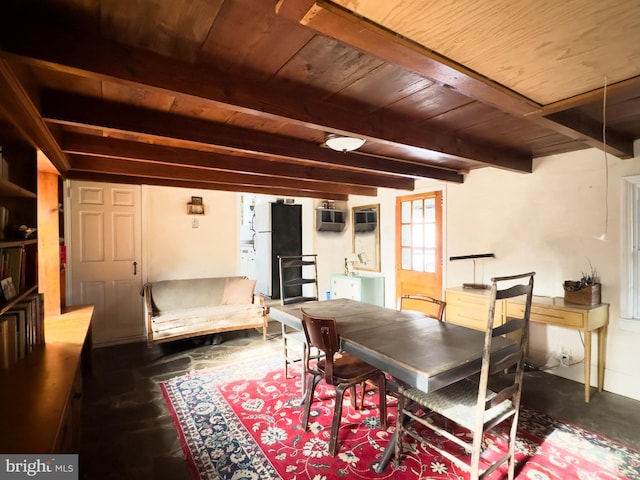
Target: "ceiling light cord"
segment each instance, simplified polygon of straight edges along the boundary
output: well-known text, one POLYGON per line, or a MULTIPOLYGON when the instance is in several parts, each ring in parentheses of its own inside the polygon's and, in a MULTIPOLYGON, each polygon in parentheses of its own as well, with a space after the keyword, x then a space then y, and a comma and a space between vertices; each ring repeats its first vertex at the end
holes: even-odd
POLYGON ((608 231, 608 222, 609 210, 608 205, 609 175, 606 135, 606 112, 607 90, 607 78, 606 74, 604 78, 603 99, 602 126, 602 133, 603 147, 605 170, 605 207, 604 230, 603 237, 606 238, 608 231))

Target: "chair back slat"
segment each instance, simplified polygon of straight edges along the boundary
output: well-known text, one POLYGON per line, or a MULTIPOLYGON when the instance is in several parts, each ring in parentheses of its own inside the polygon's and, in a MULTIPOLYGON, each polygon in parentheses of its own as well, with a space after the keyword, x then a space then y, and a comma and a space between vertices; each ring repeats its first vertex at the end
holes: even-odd
POLYGON ((499 359, 492 362, 489 370, 489 374, 491 375, 498 372, 506 370, 516 364, 521 360, 522 356, 521 352, 516 352, 499 359))
POLYGON ((525 319, 519 318, 507 317, 507 320, 504 324, 494 328, 492 336, 494 337, 511 333, 521 330, 526 327, 527 323, 525 319))
POLYGON ((485 410, 492 408, 500 404, 506 400, 511 400, 518 391, 520 386, 517 384, 512 384, 498 392, 491 398, 485 402, 485 410))
POLYGON ((523 295, 526 295, 528 290, 528 285, 517 285, 498 291, 496 297, 497 300, 512 298, 523 295))

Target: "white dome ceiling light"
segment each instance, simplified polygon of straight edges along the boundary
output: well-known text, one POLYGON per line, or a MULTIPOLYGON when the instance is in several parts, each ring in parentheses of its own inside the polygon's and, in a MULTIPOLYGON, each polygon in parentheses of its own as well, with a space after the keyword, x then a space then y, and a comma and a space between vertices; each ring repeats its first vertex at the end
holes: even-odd
POLYGON ((333 150, 343 152, 351 151, 355 150, 359 148, 365 143, 365 139, 354 137, 338 134, 327 134, 325 140, 326 145, 333 150))

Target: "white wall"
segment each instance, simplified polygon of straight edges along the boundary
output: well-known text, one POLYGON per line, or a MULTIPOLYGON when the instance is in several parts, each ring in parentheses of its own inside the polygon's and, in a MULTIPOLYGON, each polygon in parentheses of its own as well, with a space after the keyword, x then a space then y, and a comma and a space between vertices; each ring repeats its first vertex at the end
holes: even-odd
MULTIPOLYGON (((589 270, 589 259, 599 272, 602 284, 602 301, 610 304, 610 322, 608 330, 605 389, 640 400, 640 373, 636 367, 640 362, 640 333, 621 330, 619 322, 620 277, 620 241, 621 177, 640 173, 640 156, 625 161, 608 155, 608 222, 606 228, 607 204, 605 199, 607 174, 603 152, 593 148, 534 160, 534 173, 529 176, 496 169, 473 170, 467 177, 463 185, 447 185, 447 249, 449 255, 494 252, 497 258, 480 262, 481 281, 488 282, 491 276, 536 270, 534 293, 538 295, 563 296, 562 282, 568 279, 576 279, 589 270), (606 242, 596 239, 606 230, 606 242)), ((554 356, 566 347, 577 362, 584 355, 583 340, 577 331, 532 323, 530 351, 534 363, 547 366, 558 364, 554 356)), ((470 280, 473 265, 451 261, 447 266, 447 286, 454 286, 470 280)), ((568 368, 556 367, 552 372, 576 380, 583 381, 583 364, 577 364, 568 368)), ((592 378, 596 377, 594 365, 592 378)))
POLYGON ((143 271, 146 281, 172 279, 235 275, 239 258, 239 244, 238 229, 239 217, 236 205, 237 193, 205 190, 149 186, 143 186, 142 192, 143 224, 143 271), (187 215, 186 206, 192 196, 202 196, 206 215, 187 215), (199 228, 191 228, 194 220, 198 220, 199 228))

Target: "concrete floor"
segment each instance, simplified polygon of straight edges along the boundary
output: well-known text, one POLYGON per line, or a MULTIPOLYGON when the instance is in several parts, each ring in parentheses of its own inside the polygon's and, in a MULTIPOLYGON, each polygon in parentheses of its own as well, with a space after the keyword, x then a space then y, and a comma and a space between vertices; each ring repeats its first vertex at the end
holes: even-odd
MULTIPOLYGON (((80 456, 81 479, 137 479, 178 480, 191 479, 174 425, 158 385, 162 381, 185 373, 280 352, 279 324, 270 324, 270 330, 274 332, 265 343, 258 331, 232 332, 223 335, 225 341, 218 345, 198 344, 192 340, 174 342, 147 349, 145 344, 139 343, 94 349, 93 375, 86 379, 84 386, 82 437, 80 456)), ((523 401, 527 406, 608 437, 640 450, 640 402, 607 392, 599 393, 593 390, 590 404, 584 403, 584 385, 539 371, 527 372, 524 387, 523 401)))

